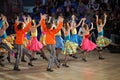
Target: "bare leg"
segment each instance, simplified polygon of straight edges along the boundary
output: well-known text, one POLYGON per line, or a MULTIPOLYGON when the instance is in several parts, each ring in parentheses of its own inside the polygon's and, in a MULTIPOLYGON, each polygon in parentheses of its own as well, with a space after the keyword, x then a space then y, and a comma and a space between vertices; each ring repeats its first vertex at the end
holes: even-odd
POLYGON ((36 58, 35 57, 35 53, 37 52, 33 51, 32 54, 33 59, 36 60, 38 59, 36 58))
POLYGON ((67 64, 67 63, 69 56, 70 55, 66 55, 64 61, 63 65, 61 66, 68 67, 69 67, 67 64))
POLYGON ((99 60, 104 60, 104 58, 102 56, 102 52, 103 48, 99 48, 98 51, 99 56, 99 60))
POLYGON ((87 53, 88 52, 84 51, 82 60, 86 62, 87 62, 86 57, 87 53))
POLYGON ((56 50, 56 56, 58 61, 60 62, 59 58, 58 58, 61 51, 60 47, 59 49, 58 47, 56 50))
POLYGON ((48 61, 48 59, 45 54, 43 50, 44 49, 41 49, 41 53, 40 56, 47 61, 48 61))

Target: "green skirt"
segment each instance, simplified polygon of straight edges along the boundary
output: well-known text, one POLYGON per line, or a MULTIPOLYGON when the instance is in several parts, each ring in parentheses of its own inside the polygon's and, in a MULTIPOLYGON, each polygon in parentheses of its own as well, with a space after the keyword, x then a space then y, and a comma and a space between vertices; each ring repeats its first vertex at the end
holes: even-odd
POLYGON ((64 45, 64 54, 75 54, 77 52, 78 44, 73 42, 71 42, 68 40, 67 40, 64 45))
POLYGON ((111 42, 111 40, 105 37, 101 36, 99 36, 96 41, 97 46, 100 47, 104 47, 108 46, 111 42))

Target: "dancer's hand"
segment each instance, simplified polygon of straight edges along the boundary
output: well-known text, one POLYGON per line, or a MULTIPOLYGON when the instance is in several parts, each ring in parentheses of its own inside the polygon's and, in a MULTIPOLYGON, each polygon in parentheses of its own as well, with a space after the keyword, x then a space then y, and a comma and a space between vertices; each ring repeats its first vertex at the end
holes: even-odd
POLYGON ((105 19, 107 16, 107 14, 105 12, 104 15, 105 19))
POLYGON ((98 15, 94 15, 97 17, 98 19, 98 15))
POLYGON ((87 20, 85 19, 87 18, 83 18, 83 21, 87 20))
POLYGON ((40 14, 41 18, 42 19, 46 19, 47 18, 47 14, 40 14))
POLYGON ((59 15, 58 20, 59 22, 63 22, 64 18, 60 16, 59 15))

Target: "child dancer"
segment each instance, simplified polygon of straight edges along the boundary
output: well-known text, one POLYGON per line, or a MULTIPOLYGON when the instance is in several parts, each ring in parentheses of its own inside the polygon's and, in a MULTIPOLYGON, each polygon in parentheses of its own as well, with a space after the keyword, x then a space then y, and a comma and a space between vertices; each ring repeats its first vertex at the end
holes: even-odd
POLYGON ((77 26, 73 27, 71 27, 67 21, 64 23, 64 28, 62 28, 62 29, 64 33, 64 37, 65 35, 64 39, 65 43, 64 47, 64 51, 65 57, 63 65, 65 67, 70 67, 67 65, 67 61, 69 57, 69 55, 75 54, 76 52, 76 50, 78 46, 78 44, 70 41, 70 30, 79 26, 79 24, 80 26, 82 19, 77 26))
POLYGON ((72 32, 71 38, 70 38, 70 41, 77 43, 78 45, 81 44, 82 41, 82 38, 80 36, 78 36, 77 31, 76 29, 77 27, 79 27, 81 23, 78 23, 77 25, 75 21, 75 18, 76 18, 75 15, 72 15, 72 21, 71 21, 71 24, 70 24, 73 29, 71 31, 72 32), (76 27, 76 25, 78 26, 76 27), (76 27, 76 28, 75 27, 76 27))
POLYGON ((60 63, 58 61, 56 57, 55 46, 55 42, 56 44, 55 39, 55 34, 59 32, 62 27, 63 23, 63 18, 61 17, 58 18, 59 23, 56 29, 52 29, 52 27, 51 23, 49 23, 46 25, 45 21, 46 17, 45 13, 43 16, 41 13, 41 25, 44 32, 45 30, 46 36, 46 41, 45 39, 47 46, 47 47, 50 52, 50 59, 48 64, 47 71, 52 72, 53 72, 52 67, 53 63, 55 62, 58 68, 60 67, 60 63), (49 25, 48 26, 48 24, 49 24, 49 25))
POLYGON ((90 32, 93 28, 93 23, 91 23, 91 28, 89 29, 88 25, 83 22, 87 19, 85 18, 84 17, 82 25, 84 29, 83 38, 81 45, 81 49, 84 50, 83 56, 82 60, 86 62, 87 62, 86 58, 87 52, 94 50, 96 48, 96 44, 95 44, 91 41, 89 40, 90 34, 90 32))
POLYGON ((7 29, 9 25, 7 21, 7 18, 2 14, 0 14, 0 28, 2 31, 1 32, 0 39, 1 37, 1 42, 0 43, 2 48, 4 48, 9 52, 8 55, 7 59, 9 63, 11 62, 10 59, 10 55, 11 53, 13 57, 15 55, 13 49, 12 51, 13 47, 6 39, 7 37, 6 29, 7 29), (9 55, 9 53, 10 53, 10 54, 9 55))
MULTIPOLYGON (((34 20, 32 20, 32 27, 30 28, 31 34, 31 38, 26 48, 34 53, 32 53, 33 58, 35 56, 35 52, 41 51, 41 53, 44 59, 48 60, 44 53, 42 49, 43 47, 43 46, 37 39, 37 27, 41 26, 38 24, 37 26, 34 20)), ((36 58, 35 57, 35 59, 36 59, 36 58)))
MULTIPOLYGON (((62 36, 61 38, 62 33, 61 35, 61 30, 56 34, 55 38, 56 42, 56 47, 55 45, 56 51, 56 56, 58 61, 60 62, 59 58, 58 58, 60 53, 62 53, 60 52, 64 50, 64 45, 63 41, 64 43, 62 36)), ((57 27, 57 21, 56 23, 54 19, 52 26, 54 29, 57 27)))
MULTIPOLYGON (((78 36, 76 28, 79 27, 80 25, 80 23, 76 24, 75 20, 76 18, 76 17, 73 13, 72 18, 72 20, 70 26, 72 27, 71 32, 72 34, 70 38, 70 41, 78 44, 79 46, 81 44, 82 40, 83 39, 79 36, 78 36), (76 26, 77 24, 77 27, 76 26)), ((72 55, 70 55, 71 57, 76 58, 78 58, 74 55, 76 54, 72 55)))
MULTIPOLYGON (((29 15, 27 18, 27 22, 28 22, 25 28, 23 30, 23 22, 19 22, 19 18, 17 16, 17 20, 16 18, 14 26, 16 35, 15 44, 17 44, 17 58, 15 62, 14 69, 12 70, 19 71, 20 71, 19 67, 19 63, 21 58, 21 56, 23 52, 24 49, 27 53, 28 51, 23 47, 24 41, 24 36, 26 32, 30 29, 31 23, 31 19, 29 15)), ((27 57, 29 57, 30 61, 28 64, 28 65, 33 66, 32 64, 32 60, 34 60, 32 56, 30 54, 26 53, 23 54, 26 54, 27 57)))
POLYGON ((97 14, 96 16, 96 21, 98 33, 98 37, 97 38, 96 43, 99 49, 98 48, 99 58, 100 60, 104 60, 104 59, 101 54, 102 54, 103 47, 105 47, 111 43, 111 40, 105 37, 103 37, 104 33, 104 30, 103 29, 106 23, 106 20, 107 16, 105 12, 104 15, 104 20, 102 24, 102 19, 99 19, 97 14))
MULTIPOLYGON (((3 35, 6 29, 6 26, 2 26, 2 21, 0 21, 0 26, 3 28, 0 28, 0 36, 4 36, 3 35)), ((0 48, 5 48, 6 50, 8 46, 8 49, 10 49, 9 46, 3 43, 2 42, 2 38, 0 38, 0 48)), ((2 60, 4 57, 2 53, 0 53, 0 66, 4 67, 4 63, 3 65, 2 60)))

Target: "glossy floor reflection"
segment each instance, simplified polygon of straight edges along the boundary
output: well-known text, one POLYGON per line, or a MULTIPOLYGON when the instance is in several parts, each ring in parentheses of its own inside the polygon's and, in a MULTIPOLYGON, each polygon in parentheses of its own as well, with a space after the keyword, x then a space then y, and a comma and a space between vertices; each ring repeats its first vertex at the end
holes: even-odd
MULTIPOLYGON (((38 60, 33 62, 34 66, 35 67, 31 67, 27 65, 27 63, 20 62, 20 69, 21 67, 22 71, 18 72, 12 70, 13 68, 13 64, 9 64, 5 59, 4 65, 5 63, 5 67, 0 67, 0 80, 120 80, 120 54, 112 54, 107 50, 105 50, 103 54, 105 58, 105 60, 100 60, 98 59, 98 55, 96 51, 91 52, 87 57, 88 62, 83 62, 81 59, 82 53, 78 53, 77 56, 80 58, 76 59, 70 58, 68 63, 70 67, 68 68, 66 68, 62 66, 58 69, 55 65, 54 68, 54 72, 47 72, 46 69, 47 65, 47 61, 43 60, 43 59, 36 55, 36 56, 38 59, 38 60)), ((65 56, 61 54, 60 57, 61 61, 62 61, 64 57, 65 56)), ((49 53, 45 53, 48 55, 49 57, 49 53)), ((14 59, 11 60, 14 62, 14 59)))

